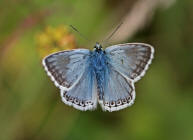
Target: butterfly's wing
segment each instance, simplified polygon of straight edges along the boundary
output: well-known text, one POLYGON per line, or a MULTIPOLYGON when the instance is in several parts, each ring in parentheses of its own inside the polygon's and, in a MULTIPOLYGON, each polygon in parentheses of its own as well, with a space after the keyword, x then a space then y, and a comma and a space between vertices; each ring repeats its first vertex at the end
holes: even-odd
POLYGON ((154 48, 150 45, 142 43, 128 43, 126 44, 122 44, 116 45, 106 48, 105 52, 106 52, 108 57, 110 61, 109 62, 112 67, 117 71, 121 73, 127 77, 135 82, 139 80, 145 73, 152 61, 154 53, 154 48))
POLYGON ((42 62, 45 69, 50 77, 57 87, 59 87, 61 91, 60 91, 62 99, 63 102, 69 105, 71 105, 77 109, 82 110, 91 110, 96 108, 97 97, 96 86, 96 81, 94 75, 93 77, 93 72, 89 67, 89 65, 90 51, 86 49, 76 49, 74 50, 64 51, 55 53, 50 55, 45 58, 44 58, 42 62))
POLYGON ((68 90, 62 90, 60 91, 62 99, 63 102, 71 106, 72 106, 77 109, 84 111, 88 110, 92 110, 96 109, 97 105, 97 95, 96 82, 93 71, 88 68, 81 77, 81 78, 77 80, 75 85, 71 88, 68 90))
POLYGON ((121 109, 125 108, 132 105, 134 103, 135 97, 135 89, 133 81, 130 80, 118 72, 111 68, 111 66, 108 66, 105 72, 104 92, 102 99, 99 102, 103 110, 105 111, 107 110, 111 112, 113 111, 117 111, 121 109))
POLYGON ((105 51, 107 58, 107 66, 105 74, 104 94, 103 98, 100 102, 101 105, 104 110, 113 111, 117 111, 132 105, 134 103, 135 97, 135 91, 134 82, 135 82, 141 78, 145 73, 153 57, 153 51, 154 53, 153 47, 150 46, 150 45, 138 43, 133 43, 129 44, 124 44, 112 46, 105 49, 105 51))

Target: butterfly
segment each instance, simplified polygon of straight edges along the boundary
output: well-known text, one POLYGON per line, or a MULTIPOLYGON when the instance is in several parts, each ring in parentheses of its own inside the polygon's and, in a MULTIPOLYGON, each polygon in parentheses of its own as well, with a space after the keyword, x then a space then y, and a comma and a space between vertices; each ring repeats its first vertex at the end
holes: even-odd
POLYGON ((154 49, 151 45, 142 43, 130 43, 114 45, 106 48, 104 51, 102 47, 98 42, 94 47, 93 51, 86 49, 80 49, 66 50, 54 53, 46 57, 41 61, 48 75, 54 83, 60 90, 60 94, 63 102, 68 105, 80 110, 84 111, 89 110, 93 110, 97 108, 97 104, 99 103, 103 110, 111 112, 120 110, 132 105, 134 102, 136 96, 134 83, 138 81, 145 73, 152 61, 154 53, 154 49))

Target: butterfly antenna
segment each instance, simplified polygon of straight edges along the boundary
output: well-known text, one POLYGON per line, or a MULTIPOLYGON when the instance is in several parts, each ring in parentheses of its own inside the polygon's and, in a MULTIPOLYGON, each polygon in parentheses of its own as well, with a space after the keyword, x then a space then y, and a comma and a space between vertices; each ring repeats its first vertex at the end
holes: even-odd
POLYGON ((69 25, 72 29, 78 33, 81 37, 88 41, 91 41, 89 39, 77 30, 74 26, 70 25, 69 25))
POLYGON ((110 38, 111 40, 111 38, 117 31, 121 26, 123 23, 122 21, 114 30, 103 42, 107 42, 110 38))

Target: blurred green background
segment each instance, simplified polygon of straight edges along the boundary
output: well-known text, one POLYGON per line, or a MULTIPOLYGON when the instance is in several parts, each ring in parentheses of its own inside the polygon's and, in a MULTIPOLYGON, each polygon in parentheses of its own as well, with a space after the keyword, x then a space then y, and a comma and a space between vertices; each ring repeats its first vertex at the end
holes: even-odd
MULTIPOLYGON (((53 140, 64 140, 89 139, 96 140, 100 139, 113 140, 121 139, 136 140, 193 140, 193 0, 158 0, 153 4, 153 0, 97 0, 93 1, 87 0, 46 0, 1 0, 0 3, 0 140, 26 140, 30 139, 37 140, 42 139, 53 140), (117 112, 104 112, 99 108, 95 111, 82 112, 63 104, 60 98, 59 91, 54 85, 46 74, 41 64, 41 58, 38 51, 38 45, 36 37, 40 32, 44 32, 45 28, 49 26, 56 28, 61 25, 67 25, 71 24, 78 28, 81 32, 90 38, 94 42, 88 42, 81 38, 76 33, 72 32, 75 37, 77 46, 92 49, 95 41, 105 37, 123 19, 128 19, 127 15, 132 12, 133 7, 139 7, 135 5, 145 2, 150 11, 141 22, 144 26, 138 25, 135 31, 130 31, 129 22, 134 22, 133 18, 128 22, 123 20, 124 25, 128 25, 126 29, 133 35, 123 35, 122 39, 116 41, 115 43, 134 42, 143 42, 151 44, 155 47, 155 58, 147 73, 140 81, 135 84, 137 96, 135 103, 133 106, 117 112)), ((140 8, 134 12, 137 20, 140 11, 145 9, 140 8)))

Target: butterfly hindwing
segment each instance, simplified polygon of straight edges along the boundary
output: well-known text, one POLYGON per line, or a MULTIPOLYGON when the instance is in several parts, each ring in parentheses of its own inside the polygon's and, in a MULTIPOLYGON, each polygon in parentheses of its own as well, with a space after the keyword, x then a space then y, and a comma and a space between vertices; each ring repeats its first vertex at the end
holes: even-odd
POLYGON ((91 110, 95 108, 96 106, 96 90, 95 92, 96 85, 92 72, 94 72, 89 69, 89 65, 88 61, 90 53, 90 51, 86 49, 75 49, 77 50, 72 50, 59 52, 52 54, 43 59, 43 65, 48 74, 54 82, 56 86, 60 88, 61 92, 62 101, 67 104, 72 106, 80 110, 91 110))
POLYGON ((103 110, 107 110, 111 112, 113 111, 117 111, 121 109, 125 108, 132 105, 134 103, 135 97, 135 89, 132 81, 131 81, 109 66, 105 73, 105 79, 104 90, 104 94, 103 99, 99 102, 103 110))
POLYGON ((109 47, 106 49, 105 50, 106 53, 109 58, 109 62, 114 68, 115 69, 123 74, 129 78, 129 79, 134 80, 134 82, 138 81, 145 73, 147 69, 153 58, 154 51, 153 47, 147 44, 141 43, 125 43, 127 44, 122 44, 116 45, 109 47))
POLYGON ((85 111, 88 110, 92 110, 96 109, 97 105, 97 95, 96 82, 92 69, 88 68, 81 77, 81 78, 77 80, 73 87, 69 88, 69 90, 61 90, 60 94, 61 92, 62 101, 67 104, 71 106, 71 104, 74 108, 85 111))

